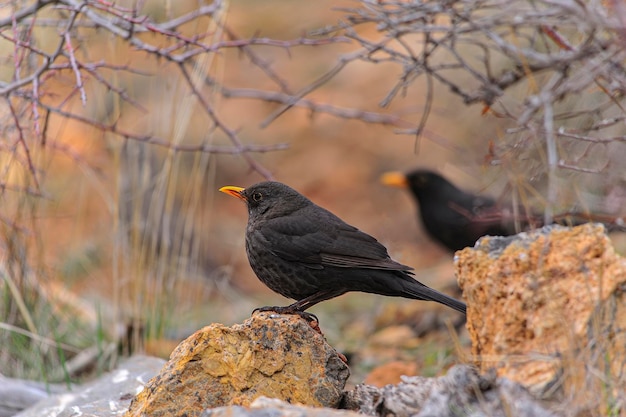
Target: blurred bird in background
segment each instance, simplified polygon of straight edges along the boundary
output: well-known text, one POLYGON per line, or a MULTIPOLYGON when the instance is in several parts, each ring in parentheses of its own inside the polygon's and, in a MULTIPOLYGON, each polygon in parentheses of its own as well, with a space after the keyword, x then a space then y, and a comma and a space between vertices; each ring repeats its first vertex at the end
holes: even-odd
MULTIPOLYGON (((524 208, 516 209, 510 205, 499 204, 495 199, 487 196, 474 194, 460 189, 439 174, 428 170, 419 169, 407 173, 395 172, 385 173, 381 178, 381 182, 386 185, 408 189, 419 207, 419 214, 423 227, 431 238, 449 250, 456 251, 475 244, 479 238, 486 235, 497 236, 509 236, 525 230, 543 226, 543 214, 530 212, 524 208)), ((608 219, 593 215, 577 213, 566 213, 554 217, 556 223, 564 225, 577 225, 592 221, 601 221, 609 231, 625 229, 618 219, 608 219)))

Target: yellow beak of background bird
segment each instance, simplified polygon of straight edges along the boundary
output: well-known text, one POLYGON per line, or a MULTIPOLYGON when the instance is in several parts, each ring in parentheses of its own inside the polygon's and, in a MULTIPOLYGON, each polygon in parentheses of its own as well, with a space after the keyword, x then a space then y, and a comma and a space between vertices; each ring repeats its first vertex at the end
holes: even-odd
POLYGON ((408 181, 405 174, 401 172, 395 171, 393 172, 388 172, 384 174, 380 177, 380 182, 385 185, 397 187, 402 188, 406 188, 408 185, 408 181))

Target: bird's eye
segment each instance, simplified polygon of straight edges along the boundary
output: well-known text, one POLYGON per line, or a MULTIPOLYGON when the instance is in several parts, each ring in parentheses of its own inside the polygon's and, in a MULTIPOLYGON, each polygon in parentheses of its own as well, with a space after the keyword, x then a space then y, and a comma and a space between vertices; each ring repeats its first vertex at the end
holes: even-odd
POLYGON ((257 202, 261 201, 263 197, 261 193, 257 192, 253 194, 252 197, 255 202, 257 202))

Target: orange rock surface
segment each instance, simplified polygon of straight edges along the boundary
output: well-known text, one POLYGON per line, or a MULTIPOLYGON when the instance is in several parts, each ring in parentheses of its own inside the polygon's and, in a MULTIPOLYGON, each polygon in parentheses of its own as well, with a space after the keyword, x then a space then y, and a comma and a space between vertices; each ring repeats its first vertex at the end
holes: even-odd
POLYGON ((626 260, 616 254, 601 225, 587 224, 572 228, 554 227, 521 234, 511 239, 487 237, 480 240, 476 248, 467 248, 456 253, 455 267, 458 280, 468 304, 467 326, 472 342, 472 352, 482 371, 495 367, 500 375, 521 383, 537 391, 542 391, 556 384, 563 387, 570 386, 574 392, 588 386, 589 382, 601 383, 601 375, 623 387, 626 361, 626 332, 623 325, 626 321, 626 260))
POLYGON ((278 315, 271 313, 259 313, 244 322, 230 327, 214 324, 199 330, 180 344, 171 355, 170 359, 158 375, 149 381, 141 392, 132 401, 127 416, 148 415, 152 416, 199 415, 204 409, 228 405, 248 405, 260 396, 282 399, 287 402, 314 406, 337 407, 350 371, 334 349, 326 343, 325 338, 297 315, 278 315))

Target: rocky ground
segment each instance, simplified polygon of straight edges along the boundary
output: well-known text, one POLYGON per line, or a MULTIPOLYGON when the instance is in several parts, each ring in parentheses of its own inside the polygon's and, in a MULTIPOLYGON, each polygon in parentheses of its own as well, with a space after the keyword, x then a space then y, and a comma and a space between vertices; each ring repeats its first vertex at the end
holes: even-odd
POLYGON ((624 412, 626 380, 626 332, 620 323, 626 322, 626 260, 616 254, 602 226, 589 224, 573 228, 554 226, 508 238, 484 238, 474 247, 458 252, 455 261, 456 276, 468 304, 467 327, 472 353, 440 377, 401 377, 401 382, 378 387, 365 383, 346 388, 350 370, 346 357, 329 344, 317 322, 309 322, 298 316, 258 313, 241 323, 228 327, 216 323, 199 330, 176 347, 168 361, 135 355, 112 372, 88 384, 71 388, 54 387, 52 396, 44 388, 14 380, 0 380, 0 395, 5 416, 24 408, 18 416, 115 416, 173 416, 323 415, 422 416, 548 416, 617 415, 624 412))

